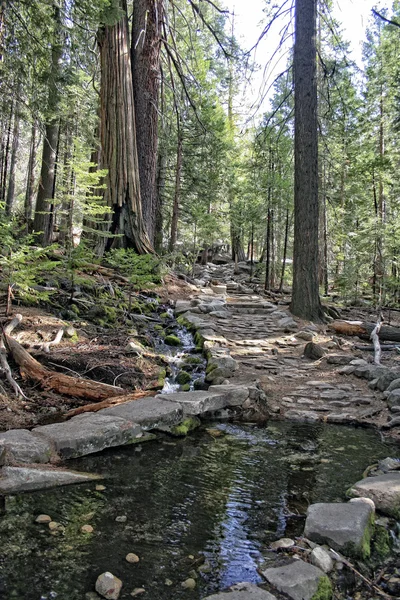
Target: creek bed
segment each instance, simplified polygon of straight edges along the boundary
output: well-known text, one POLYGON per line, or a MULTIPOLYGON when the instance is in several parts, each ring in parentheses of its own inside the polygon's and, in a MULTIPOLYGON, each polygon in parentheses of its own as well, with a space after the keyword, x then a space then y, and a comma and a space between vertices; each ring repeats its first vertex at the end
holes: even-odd
POLYGON ((301 534, 308 503, 343 500, 346 488, 359 479, 367 466, 381 458, 398 455, 398 449, 382 442, 379 435, 371 430, 330 425, 314 425, 274 422, 261 429, 253 425, 211 424, 209 433, 201 429, 183 440, 166 437, 143 444, 120 448, 68 462, 68 467, 104 474, 105 491, 96 491, 95 484, 66 487, 7 499, 6 514, 0 518, 0 597, 6 600, 84 600, 86 592, 93 591, 97 575, 108 570, 124 581, 120 600, 131 598, 134 588, 145 587, 146 593, 137 597, 149 600, 199 599, 238 581, 260 582, 257 567, 268 552, 269 543, 281 537, 301 534), (48 514, 64 528, 52 536, 47 525, 37 525, 34 518, 41 513, 48 514), (194 569, 198 574, 197 587, 193 591, 182 589, 181 582, 191 576, 194 569), (138 564, 129 564, 124 558, 131 551, 140 557, 138 564), (80 531, 83 524, 91 524, 95 532, 86 535, 80 531))

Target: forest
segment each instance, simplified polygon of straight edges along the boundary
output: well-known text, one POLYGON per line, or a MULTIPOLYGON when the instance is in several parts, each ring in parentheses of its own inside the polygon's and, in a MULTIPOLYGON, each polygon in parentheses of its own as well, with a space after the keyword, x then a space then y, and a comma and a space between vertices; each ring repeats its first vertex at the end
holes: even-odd
MULTIPOLYGON (((250 260, 265 290, 280 290, 291 284, 297 256, 305 263, 308 277, 316 270, 315 292, 351 303, 368 302, 376 306, 397 306, 400 296, 398 142, 400 132, 399 77, 400 3, 395 0, 391 14, 372 13, 363 50, 364 67, 362 71, 350 57, 349 45, 332 13, 332 0, 318 1, 315 31, 305 35, 313 42, 313 83, 319 107, 314 107, 318 153, 310 159, 314 166, 316 212, 310 218, 307 205, 298 209, 304 218, 295 222, 295 161, 307 143, 295 144, 293 69, 296 53, 289 50, 286 68, 268 85, 270 100, 261 106, 256 126, 242 91, 255 66, 251 54, 236 39, 234 17, 219 0, 134 0, 70 0, 6 0, 0 7, 0 78, 1 96, 0 197, 1 269, 10 296, 16 289, 32 301, 40 298, 43 275, 58 255, 68 271, 82 260, 95 263, 114 255, 114 262, 139 260, 139 255, 190 275, 195 261, 210 248, 225 248, 237 262, 250 260), (301 239, 313 247, 313 268, 300 249, 301 239)), ((271 22, 282 19, 281 43, 291 44, 294 26, 295 3, 290 0, 278 4, 266 2, 263 35, 268 39, 271 22)), ((301 12, 314 2, 297 1, 297 14, 301 12)))

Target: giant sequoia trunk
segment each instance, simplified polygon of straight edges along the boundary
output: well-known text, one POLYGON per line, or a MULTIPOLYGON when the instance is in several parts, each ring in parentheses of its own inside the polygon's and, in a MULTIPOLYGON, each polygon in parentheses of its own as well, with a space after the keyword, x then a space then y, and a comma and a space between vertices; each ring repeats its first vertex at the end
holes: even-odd
POLYGON ((296 0, 294 60, 295 122, 295 176, 294 199, 295 203, 294 218, 293 283, 291 310, 294 314, 302 318, 317 321, 323 320, 323 314, 320 302, 318 282, 318 222, 319 218, 318 201, 318 152, 317 129, 317 89, 316 66, 316 16, 317 0, 296 0))
POLYGON ((154 244, 156 228, 157 196, 156 184, 157 166, 158 131, 158 109, 160 78, 160 33, 163 10, 163 4, 161 0, 135 0, 133 13, 132 36, 132 64, 133 84, 136 119, 136 140, 138 156, 142 209, 144 222, 150 241, 154 244))
POLYGON ((119 236, 111 240, 109 246, 133 247, 140 254, 152 252, 152 246, 145 230, 142 214, 136 136, 135 117, 128 26, 125 0, 119 0, 119 8, 125 13, 115 25, 106 25, 98 31, 98 42, 100 50, 101 72, 101 128, 102 168, 109 170, 106 181, 105 199, 114 212, 110 232, 119 236))

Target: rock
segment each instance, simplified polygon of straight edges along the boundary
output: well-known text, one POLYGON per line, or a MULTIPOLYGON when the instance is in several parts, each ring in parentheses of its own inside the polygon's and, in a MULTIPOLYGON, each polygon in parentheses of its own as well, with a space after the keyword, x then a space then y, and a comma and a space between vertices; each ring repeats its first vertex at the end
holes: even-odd
POLYGON ((396 388, 390 392, 386 399, 386 401, 389 407, 395 406, 400 404, 400 388, 396 388))
POLYGON ((348 494, 352 496, 370 498, 374 503, 377 510, 396 519, 400 519, 400 473, 395 472, 390 473, 374 477, 368 477, 356 483, 349 489, 348 494))
POLYGON ((197 584, 195 579, 191 578, 187 578, 184 582, 181 583, 181 587, 185 589, 193 590, 195 589, 197 584))
POLYGON ((372 507, 364 503, 319 503, 309 506, 305 525, 304 536, 320 544, 326 543, 334 549, 357 557, 368 558, 370 554, 370 540, 373 528, 372 521, 373 512, 372 507))
MULTIPOLYGON (((210 391, 199 391, 187 392, 184 394, 178 392, 169 394, 161 394, 155 397, 160 399, 163 401, 167 400, 170 403, 179 403, 184 416, 189 415, 199 415, 206 412, 219 410, 228 406, 229 399, 228 395, 216 392, 214 392, 210 391)), ((163 424, 158 428, 163 430, 163 424)))
POLYGON ((400 460, 388 457, 378 462, 378 469, 382 472, 387 473, 391 471, 395 471, 400 469, 400 460))
POLYGON ((138 563, 140 559, 139 558, 135 553, 128 553, 125 558, 127 562, 128 562, 132 564, 138 563))
POLYGON ((115 518, 115 522, 122 523, 128 522, 127 521, 127 516, 125 515, 119 515, 115 518))
POLYGON ((291 600, 310 600, 318 598, 329 600, 332 594, 332 590, 330 582, 327 576, 318 568, 299 559, 280 567, 266 569, 262 574, 268 582, 272 585, 279 591, 287 595, 291 600), (325 591, 324 595, 321 594, 325 591))
POLYGON ((122 581, 111 573, 109 572, 105 572, 100 575, 97 579, 95 586, 96 591, 102 596, 108 600, 118 600, 122 586, 122 581))
POLYGON ((5 446, 1 445, 0 446, 0 467, 1 467, 6 463, 6 459, 7 451, 5 446))
POLYGON ((354 498, 350 499, 350 502, 362 502, 370 506, 374 513, 375 511, 375 503, 369 498, 361 497, 359 498, 354 498))
POLYGON ((310 331, 305 331, 303 330, 298 332, 295 335, 296 338, 305 340, 306 341, 312 341, 312 340, 315 335, 316 334, 310 331))
POLYGON ((387 386, 386 391, 391 392, 396 389, 399 389, 400 387, 400 378, 399 378, 392 380, 388 387, 387 386))
POLYGON ((211 595, 202 600, 276 600, 275 596, 251 583, 241 582, 230 587, 227 591, 211 595))
POLYGON ((165 345, 166 344, 170 346, 177 346, 181 345, 181 341, 176 335, 172 334, 168 335, 164 338, 165 345))
POLYGON ((125 352, 128 353, 140 356, 143 352, 143 348, 137 344, 131 341, 129 341, 125 348, 125 352))
POLYGON ((17 430, 9 430, 0 434, 0 448, 4 448, 9 458, 13 461, 31 463, 48 463, 52 454, 52 450, 50 442, 38 435, 36 435, 25 429, 19 429, 17 430))
POLYGON ((378 378, 377 385, 376 387, 381 391, 385 391, 393 381, 394 381, 400 377, 400 373, 397 371, 395 371, 390 370, 385 373, 384 373, 378 378))
POLYGON ((305 422, 314 422, 318 421, 320 417, 317 412, 311 411, 305 411, 294 409, 288 409, 285 414, 285 418, 292 421, 305 422))
POLYGON ((242 405, 251 394, 249 388, 246 386, 233 385, 229 384, 223 385, 213 385, 209 387, 209 392, 222 394, 225 398, 226 402, 226 406, 238 406, 242 405))
POLYGON ((137 596, 146 592, 147 591, 143 588, 134 588, 130 595, 133 597, 137 596))
POLYGON ((328 551, 318 545, 317 547, 312 550, 310 557, 311 564, 312 564, 320 569, 325 573, 329 573, 333 568, 334 564, 332 559, 328 551))
POLYGON ((101 479, 100 475, 71 471, 40 468, 16 467, 3 467, 0 480, 0 495, 13 494, 25 491, 31 491, 45 489, 65 485, 86 482, 101 479))
POLYGON ((228 353, 224 354, 214 355, 209 359, 206 371, 206 381, 209 383, 217 383, 216 378, 223 379, 229 378, 238 367, 237 361, 233 359, 228 353))
POLYGON ((320 345, 313 342, 308 342, 310 343, 307 343, 304 349, 304 356, 312 360, 318 360, 322 358, 325 354, 325 353, 324 349, 320 345))
POLYGON ((355 371, 356 367, 351 365, 347 365, 347 366, 341 368, 338 372, 340 374, 347 375, 351 374, 355 371))
POLYGON ((290 548, 294 546, 295 544, 294 540, 293 540, 289 538, 283 538, 281 539, 271 543, 270 548, 274 550, 290 548))
POLYGON ((226 295, 227 289, 226 285, 221 284, 215 285, 211 284, 210 287, 213 292, 218 295, 226 295))
POLYGON ((230 314, 228 311, 220 310, 212 310, 214 311, 210 312, 210 316, 213 316, 222 319, 228 319, 230 318, 230 314))
POLYGON ((286 317, 279 320, 278 322, 278 326, 286 330, 296 330, 298 329, 298 325, 295 320, 291 317, 287 316, 286 317))
POLYGON ((90 534, 93 533, 94 529, 91 525, 87 524, 81 527, 81 532, 86 534, 90 534))
POLYGON ((177 300, 175 305, 175 309, 174 311, 176 316, 178 316, 192 310, 192 304, 190 301, 178 300, 177 300))
POLYGON ((41 524, 47 524, 51 522, 52 520, 50 516, 45 514, 41 514, 36 517, 35 522, 41 524))
POLYGON ((367 363, 367 365, 362 364, 359 366, 357 366, 354 372, 354 375, 360 378, 363 378, 368 380, 379 379, 380 377, 388 372, 388 368, 383 366, 371 365, 367 363))
POLYGON ((163 401, 158 397, 143 398, 135 401, 129 402, 110 408, 102 410, 98 414, 122 418, 132 424, 136 423, 144 430, 157 429, 159 425, 172 425, 177 424, 182 420, 183 414, 182 410, 176 402, 170 402, 163 396, 163 401))
POLYGON ((191 374, 184 370, 180 370, 176 377, 176 383, 180 385, 183 385, 190 382, 191 378, 191 374))
POLYGON ((354 358, 354 356, 352 355, 338 354, 340 355, 330 355, 327 357, 327 361, 329 364, 344 365, 349 365, 349 364, 354 358))

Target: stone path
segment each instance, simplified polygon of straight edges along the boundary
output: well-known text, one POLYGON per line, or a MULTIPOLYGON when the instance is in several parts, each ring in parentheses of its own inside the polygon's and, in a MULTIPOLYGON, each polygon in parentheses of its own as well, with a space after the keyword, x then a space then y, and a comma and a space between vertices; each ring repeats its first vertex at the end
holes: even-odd
POLYGON ((381 392, 373 390, 365 380, 355 377, 351 374, 359 364, 368 364, 358 358, 360 353, 351 353, 348 348, 342 349, 337 339, 326 333, 326 327, 295 321, 286 306, 278 306, 255 294, 230 294, 226 298, 210 293, 209 288, 205 288, 202 294, 191 301, 177 302, 176 310, 182 319, 195 327, 204 340, 204 346, 212 358, 218 351, 228 353, 237 363, 236 368, 228 376, 230 384, 247 385, 258 380, 266 394, 269 411, 288 419, 309 422, 322 421, 332 423, 357 423, 383 425, 389 418, 388 406, 381 392), (303 357, 305 345, 312 340, 324 346, 327 355, 319 361, 312 361, 303 357))

